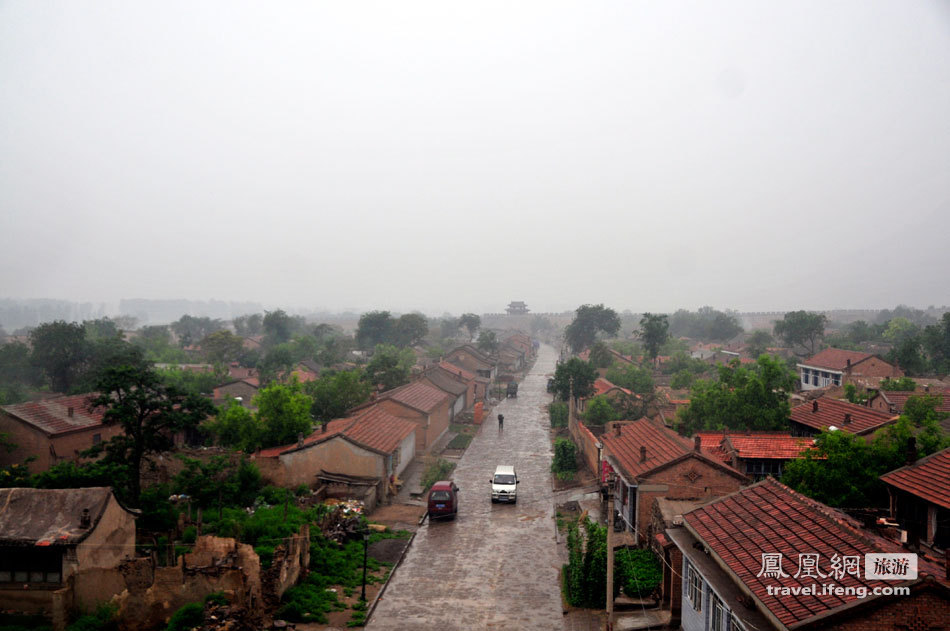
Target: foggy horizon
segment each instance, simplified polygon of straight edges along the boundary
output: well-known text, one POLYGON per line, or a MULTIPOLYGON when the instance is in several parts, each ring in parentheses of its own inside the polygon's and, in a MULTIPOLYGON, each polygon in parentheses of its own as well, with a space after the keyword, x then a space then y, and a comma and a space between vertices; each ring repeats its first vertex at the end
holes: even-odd
POLYGON ((711 307, 741 311, 922 308, 948 303, 946 234, 950 203, 950 5, 941 2, 727 3, 541 3, 449 5, 434 2, 325 4, 138 3, 115 5, 10 1, 0 7, 0 299, 49 299, 117 306, 120 299, 250 302, 291 311, 502 312, 510 300, 524 300, 533 312, 565 312, 587 303, 640 313, 711 307))

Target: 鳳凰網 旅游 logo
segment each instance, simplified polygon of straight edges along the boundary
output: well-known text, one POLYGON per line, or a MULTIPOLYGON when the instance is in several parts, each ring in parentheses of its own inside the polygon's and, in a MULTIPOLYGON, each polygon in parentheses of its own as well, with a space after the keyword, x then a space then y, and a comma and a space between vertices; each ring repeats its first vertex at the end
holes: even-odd
POLYGON ((915 580, 918 576, 918 556, 913 553, 870 553, 865 555, 865 580, 915 580))

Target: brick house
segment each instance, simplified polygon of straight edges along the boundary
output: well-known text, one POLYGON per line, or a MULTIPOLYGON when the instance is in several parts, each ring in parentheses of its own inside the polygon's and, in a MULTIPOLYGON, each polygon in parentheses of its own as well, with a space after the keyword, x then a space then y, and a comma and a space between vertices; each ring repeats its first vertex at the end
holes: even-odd
POLYGON ((497 376, 496 362, 479 350, 472 344, 465 344, 458 347, 445 356, 445 361, 458 366, 478 376, 488 379, 489 383, 494 381, 497 376))
POLYGON ((793 407, 790 414, 790 427, 792 435, 801 436, 811 436, 832 428, 869 438, 877 430, 897 421, 898 416, 873 410, 867 407, 836 399, 823 397, 806 403, 793 407))
POLYGON ((467 409, 467 403, 470 387, 466 384, 456 379, 452 374, 445 371, 438 366, 431 366, 419 377, 420 381, 445 392, 450 398, 451 421, 452 421, 467 409))
POLYGON ((445 372, 466 384, 468 388, 468 392, 466 396, 466 408, 471 407, 477 401, 483 401, 486 397, 489 380, 483 377, 479 377, 475 374, 461 367, 446 361, 440 361, 437 365, 445 372))
POLYGON ((615 423, 612 430, 604 432, 600 438, 604 459, 617 475, 616 480, 614 509, 619 516, 624 531, 630 532, 637 543, 646 543, 648 526, 651 521, 653 499, 660 497, 675 500, 706 500, 733 492, 750 481, 746 476, 701 450, 697 441, 689 441, 654 420, 645 418, 637 421, 615 423))
POLYGON ((944 551, 950 550, 950 447, 906 466, 884 474, 881 478, 888 487, 891 514, 908 533, 908 541, 917 541, 944 551))
POLYGON ((398 477, 413 459, 416 448, 416 424, 408 420, 396 417, 377 406, 369 406, 350 417, 331 421, 323 425, 307 437, 301 436, 297 443, 262 450, 251 456, 267 483, 288 488, 295 488, 303 484, 312 487, 325 475, 334 480, 349 480, 354 485, 377 490, 373 504, 383 501, 388 495, 389 481, 392 475, 398 477))
POLYGON ((390 414, 416 423, 416 454, 422 454, 428 452, 436 442, 447 430, 452 417, 451 396, 440 390, 420 381, 417 381, 382 393, 376 400, 354 408, 353 413, 370 406, 377 405, 390 414))
POLYGON ((933 396, 938 398, 938 404, 935 409, 939 412, 950 413, 950 392, 940 389, 932 389, 928 387, 921 390, 913 391, 899 391, 869 390, 870 395, 867 402, 868 407, 879 412, 893 414, 902 414, 908 399, 912 397, 933 396))
POLYGON ((246 408, 253 409, 252 400, 258 394, 260 386, 258 378, 254 377, 247 377, 245 378, 232 380, 215 387, 213 391, 213 403, 218 406, 222 405, 230 401, 240 399, 240 404, 246 408))
POLYGON ((833 385, 840 386, 845 383, 857 381, 867 385, 876 385, 882 378, 898 378, 904 375, 903 371, 872 354, 833 348, 827 348, 798 364, 801 389, 808 390, 833 385))
POLYGON ((135 514, 120 505, 108 486, 76 489, 48 489, 12 488, 0 489, 0 609, 53 615, 54 625, 63 629, 66 617, 73 608, 91 609, 124 590, 126 585, 117 568, 122 561, 135 557, 135 514))
POLYGON ((821 630, 940 629, 950 620, 950 585, 944 567, 928 558, 918 557, 919 578, 904 581, 867 579, 864 571, 865 554, 908 552, 893 542, 861 528, 859 523, 845 514, 795 492, 769 477, 758 483, 683 514, 683 527, 668 528, 666 535, 679 549, 683 557, 682 569, 681 627, 684 631, 729 630, 821 630), (874 594, 874 588, 908 587, 909 595, 874 594), (832 584, 828 593, 821 584, 832 584))
POLYGON ((815 439, 778 432, 699 432, 702 449, 708 449, 723 461, 755 481, 769 475, 777 478, 781 477, 786 462, 801 457, 803 452, 813 447, 815 439))
POLYGON ((30 457, 36 458, 28 465, 32 473, 45 471, 59 462, 79 459, 80 452, 122 433, 121 425, 103 425, 103 409, 90 410, 90 401, 94 394, 61 396, 0 407, 0 433, 8 434, 8 440, 16 446, 11 452, 0 448, 0 466, 23 463, 30 457))

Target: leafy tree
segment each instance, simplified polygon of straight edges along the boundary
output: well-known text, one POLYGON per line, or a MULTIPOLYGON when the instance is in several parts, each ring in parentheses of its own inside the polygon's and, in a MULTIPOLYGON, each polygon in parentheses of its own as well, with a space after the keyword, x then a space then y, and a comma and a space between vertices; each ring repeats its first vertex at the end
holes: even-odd
POLYGON ((262 424, 261 447, 270 447, 288 444, 296 441, 299 433, 307 436, 312 432, 313 426, 310 411, 312 400, 303 391, 300 383, 294 379, 288 384, 275 383, 261 390, 254 398, 253 402, 257 407, 257 419, 262 424))
POLYGON ((475 332, 481 327, 481 319, 477 314, 471 313, 465 313, 458 319, 458 326, 467 328, 469 334, 469 339, 475 336, 475 332))
POLYGON ((693 384, 689 405, 679 411, 678 422, 686 435, 702 430, 719 430, 725 428, 736 430, 758 430, 762 431, 786 429, 790 410, 788 395, 793 392, 796 379, 783 361, 763 354, 753 367, 744 367, 736 360, 727 365, 718 365, 718 380, 700 380, 693 384))
POLYGON ((261 442, 264 431, 263 424, 246 408, 236 401, 232 401, 218 409, 215 419, 206 424, 207 429, 216 437, 218 444, 243 450, 249 452, 254 450, 261 442))
POLYGON ((618 419, 618 414, 607 398, 601 394, 590 399, 587 403, 586 409, 583 415, 584 420, 591 424, 601 426, 607 423, 618 419))
POLYGON ((338 334, 331 324, 323 323, 314 326, 312 333, 314 337, 321 341, 334 336, 338 334))
POLYGON ((651 549, 640 549, 620 548, 615 551, 616 578, 615 583, 615 596, 618 592, 619 587, 623 587, 624 594, 631 597, 649 597, 663 579, 662 565, 651 549))
POLYGON ((174 345, 170 327, 165 325, 143 326, 131 340, 132 344, 140 348, 145 352, 145 356, 149 361, 162 362, 181 362, 187 360, 187 355, 179 348, 174 345))
POLYGON ((212 362, 221 363, 229 363, 236 360, 240 356, 243 351, 243 339, 227 330, 220 330, 208 336, 201 341, 200 345, 207 359, 212 362))
POLYGON ((100 339, 121 337, 121 334, 114 321, 108 318, 102 318, 93 320, 87 320, 82 323, 85 330, 85 336, 87 340, 100 340, 100 339))
POLYGON ((774 343, 774 337, 766 330, 760 329, 752 332, 746 342, 747 351, 752 358, 757 358, 761 355, 767 352, 768 348, 774 343))
POLYGON ((179 320, 171 324, 171 329, 179 339, 179 343, 181 347, 187 347, 206 337, 212 333, 223 328, 223 323, 219 320, 206 317, 196 317, 185 314, 179 320))
POLYGON ((32 350, 31 360, 47 377, 53 390, 58 392, 69 393, 79 378, 87 359, 88 347, 83 326, 74 322, 70 323, 61 320, 40 325, 31 332, 30 337, 32 350))
POLYGON ((776 336, 780 338, 799 355, 814 355, 819 343, 824 336, 824 331, 828 321, 827 317, 823 314, 808 312, 803 310, 786 313, 783 320, 776 322, 773 330, 776 336))
POLYGON ((671 379, 670 384, 673 389, 685 389, 690 387, 695 380, 695 376, 691 371, 684 369, 674 374, 671 379))
POLYGON ((265 312, 262 323, 268 345, 277 345, 289 342, 294 331, 294 320, 284 311, 279 309, 271 312, 265 312))
POLYGON ((577 451, 576 447, 572 441, 564 438, 557 438, 554 443, 554 455, 552 461, 551 469, 553 473, 558 474, 569 472, 575 472, 577 469, 576 455, 577 451))
POLYGON ((349 410, 367 401, 372 390, 372 385, 366 382, 361 371, 356 370, 325 374, 319 379, 304 384, 304 391, 312 398, 311 415, 318 423, 325 423, 333 419, 345 417, 349 410))
POLYGON ((590 351, 589 360, 595 368, 608 368, 614 363, 615 359, 608 346, 602 341, 598 341, 593 344, 590 351))
POLYGON ((244 337, 257 335, 261 333, 263 329, 263 315, 258 313, 256 314, 246 314, 233 319, 233 324, 238 335, 244 337))
POLYGON ((452 318, 443 318, 440 322, 440 337, 445 338, 453 338, 456 336, 461 325, 459 320, 452 318))
POLYGON ((742 332, 742 328, 735 313, 719 311, 708 306, 703 306, 696 313, 681 309, 669 317, 670 334, 676 336, 685 336, 695 339, 724 341, 732 338, 742 332))
POLYGON ((804 457, 787 462, 784 468, 782 482, 790 487, 823 503, 836 507, 857 507, 882 506, 887 496, 883 483, 877 478, 886 471, 864 438, 844 431, 825 432, 819 433, 815 439, 815 450, 806 452, 804 457))
POLYGON ((372 349, 381 344, 390 344, 392 339, 392 330, 395 322, 388 311, 371 311, 361 315, 358 324, 356 335, 356 341, 359 348, 365 350, 372 349))
POLYGON ((365 370, 365 378, 371 385, 381 385, 384 390, 389 390, 409 382, 411 369, 415 362, 415 354, 409 349, 398 349, 394 346, 381 344, 376 346, 373 356, 365 370))
POLYGON ((105 451, 103 462, 127 467, 129 473, 126 497, 132 506, 139 506, 141 469, 145 459, 150 454, 163 452, 172 448, 174 433, 197 427, 214 409, 209 400, 199 396, 184 394, 164 383, 156 372, 143 359, 107 368, 97 379, 96 388, 98 395, 91 400, 91 407, 104 409, 103 420, 105 424, 118 424, 124 429, 122 433, 96 446, 93 451, 105 451))
POLYGON ((492 354, 498 350, 499 346, 495 332, 486 330, 480 332, 476 345, 481 350, 492 354))
POLYGON ((0 405, 18 403, 26 399, 26 389, 42 384, 43 372, 31 362, 29 347, 21 342, 13 342, 0 346, 0 405))
POLYGON ((921 337, 915 335, 910 337, 906 337, 899 341, 891 350, 888 354, 888 359, 899 366, 906 372, 910 374, 917 375, 921 374, 926 371, 927 362, 922 353, 921 337))
POLYGON ((393 340, 397 346, 403 348, 413 346, 420 342, 428 333, 428 323, 426 319, 423 315, 416 313, 402 314, 394 323, 392 329, 393 340))
POLYGON ((628 389, 640 394, 652 393, 654 389, 654 383, 652 373, 648 369, 632 364, 617 364, 610 368, 606 373, 607 380, 614 384, 628 389))
POLYGON ((658 314, 644 313, 640 323, 640 336, 643 341, 646 352, 655 363, 661 346, 667 341, 669 335, 668 331, 669 327, 667 315, 658 314))
POLYGON ((928 355, 933 370, 940 375, 947 375, 950 371, 950 312, 946 312, 938 323, 926 326, 922 335, 922 344, 928 355))
POLYGON ((187 494, 202 508, 208 508, 214 505, 229 505, 248 506, 252 504, 262 485, 260 473, 255 465, 243 458, 238 462, 231 462, 227 456, 217 455, 212 457, 206 462, 183 456, 179 456, 185 466, 175 477, 173 484, 175 492, 187 494))
POLYGON ((316 356, 317 361, 324 365, 329 366, 343 361, 354 347, 354 340, 350 337, 334 336, 325 340, 321 349, 316 356))
POLYGON ((899 344, 918 335, 920 331, 920 327, 903 317, 897 317, 892 319, 888 322, 883 334, 883 338, 888 342, 895 344, 899 344))
POLYGON ((924 424, 926 420, 943 420, 947 415, 938 411, 938 407, 943 403, 943 395, 936 395, 924 394, 916 396, 909 396, 905 404, 903 415, 909 419, 915 426, 919 427, 924 424))
POLYGON ((908 377, 904 376, 897 379, 886 378, 880 381, 880 389, 887 391, 916 391, 917 385, 915 381, 908 377))
POLYGON ((670 360, 663 365, 662 370, 663 374, 673 374, 685 370, 695 375, 703 374, 711 369, 710 365, 706 362, 697 358, 693 358, 684 351, 678 350, 671 353, 670 360))
POLYGON ((568 423, 568 417, 569 411, 568 406, 566 403, 554 401, 548 405, 549 416, 551 425, 552 428, 566 427, 568 423))
POLYGON ((294 348, 288 343, 277 345, 267 350, 257 365, 259 376, 262 383, 269 383, 275 380, 280 376, 289 373, 296 362, 294 348))
POLYGON ((865 320, 858 320, 851 323, 846 327, 846 332, 851 341, 855 344, 859 344, 876 338, 875 333, 870 325, 865 320))
POLYGON ((845 383, 844 390, 845 398, 850 402, 856 404, 865 404, 868 398, 866 391, 858 391, 857 387, 852 383, 845 383))
POLYGON ((599 333, 614 337, 620 330, 620 319, 614 310, 606 307, 602 304, 592 305, 584 304, 576 310, 574 319, 565 331, 565 339, 573 352, 578 353, 591 346, 595 341, 599 333))
POLYGON ((575 399, 586 398, 594 393, 593 385, 597 377, 596 369, 589 363, 575 357, 561 363, 556 367, 553 385, 554 392, 559 399, 567 401, 571 395, 572 389, 575 399))

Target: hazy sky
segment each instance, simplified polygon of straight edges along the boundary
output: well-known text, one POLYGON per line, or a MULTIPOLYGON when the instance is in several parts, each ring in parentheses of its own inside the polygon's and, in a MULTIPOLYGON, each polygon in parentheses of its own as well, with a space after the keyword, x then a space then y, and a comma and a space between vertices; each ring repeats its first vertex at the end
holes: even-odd
POLYGON ((151 2, 52 2, 0 0, 0 297, 114 301, 124 297, 253 300, 275 307, 497 312, 515 298, 537 311, 559 311, 590 302, 637 311, 708 305, 744 310, 950 304, 950 3, 944 1, 680 2, 151 2))

